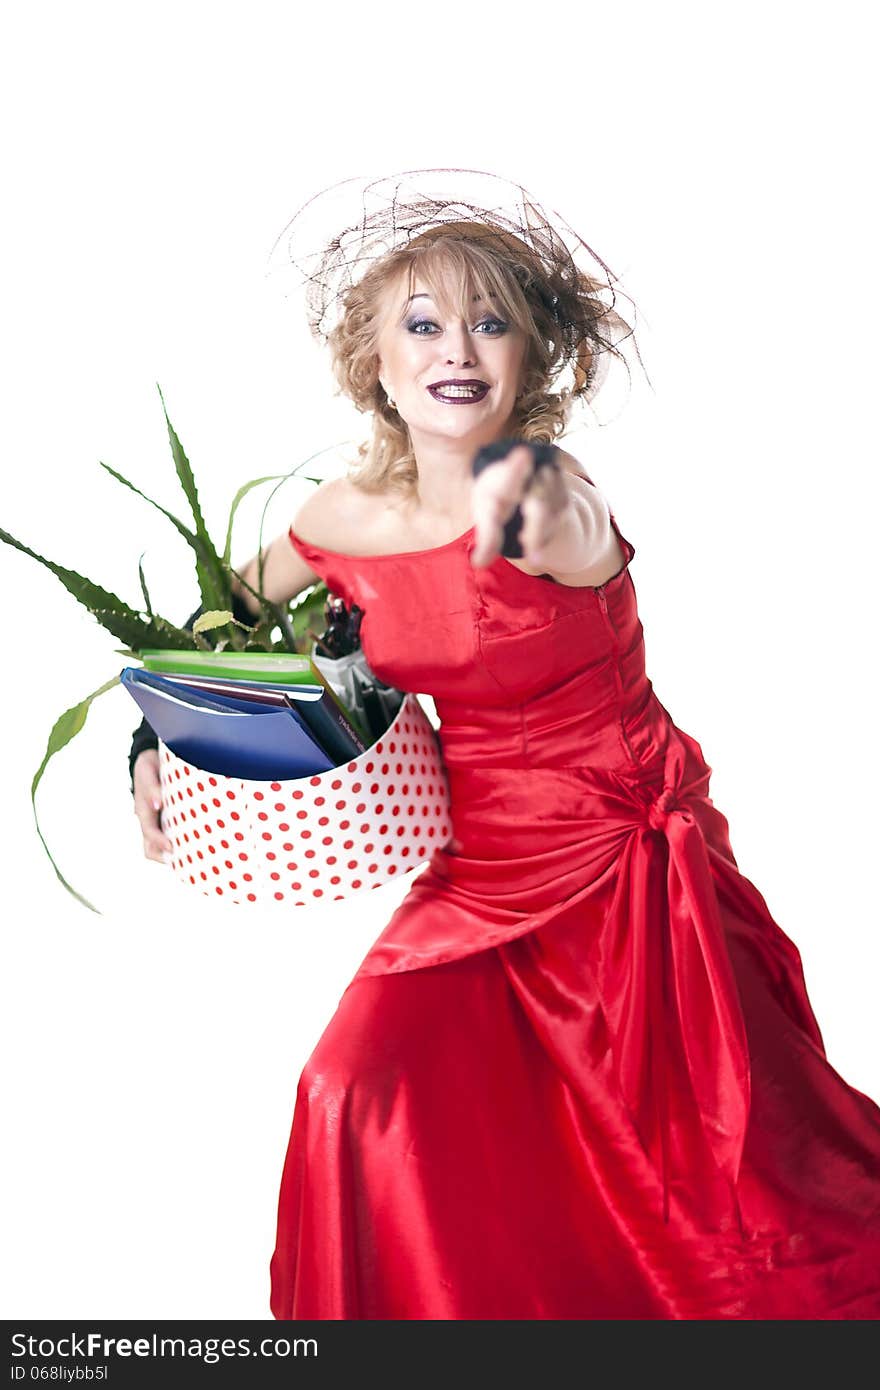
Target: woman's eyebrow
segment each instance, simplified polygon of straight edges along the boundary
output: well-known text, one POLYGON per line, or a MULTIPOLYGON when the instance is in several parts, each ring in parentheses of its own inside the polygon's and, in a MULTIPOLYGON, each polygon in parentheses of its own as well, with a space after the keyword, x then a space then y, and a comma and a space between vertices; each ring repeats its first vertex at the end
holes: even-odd
MULTIPOLYGON (((408 303, 417 298, 432 298, 429 294, 420 292, 412 295, 409 298, 406 302, 408 303)), ((478 300, 483 297, 475 293, 472 297, 474 300, 478 300)))

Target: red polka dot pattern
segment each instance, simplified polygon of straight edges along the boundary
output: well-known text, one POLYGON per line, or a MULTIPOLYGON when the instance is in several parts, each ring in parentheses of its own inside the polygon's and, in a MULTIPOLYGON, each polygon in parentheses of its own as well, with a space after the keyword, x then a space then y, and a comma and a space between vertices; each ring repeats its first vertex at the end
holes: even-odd
POLYGON ((163 796, 162 825, 174 844, 172 869, 179 881, 205 894, 238 903, 257 902, 302 906, 328 899, 342 899, 359 890, 372 888, 421 866, 452 837, 447 784, 437 736, 416 695, 408 693, 387 733, 356 759, 322 774, 280 782, 250 781, 206 773, 185 762, 160 743, 160 772, 163 796), (235 857, 230 856, 224 815, 235 823, 235 857), (206 782, 210 784, 210 799, 194 795, 206 782), (198 861, 213 857, 209 875, 198 861), (218 820, 218 805, 225 809, 218 820))

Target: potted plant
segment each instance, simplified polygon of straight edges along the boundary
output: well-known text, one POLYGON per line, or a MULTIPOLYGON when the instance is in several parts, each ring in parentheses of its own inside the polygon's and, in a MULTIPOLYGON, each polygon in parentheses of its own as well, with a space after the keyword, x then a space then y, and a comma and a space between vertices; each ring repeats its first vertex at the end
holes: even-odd
MULTIPOLYGON (((128 479, 104 462, 100 465, 113 478, 163 514, 193 552, 203 612, 189 631, 157 613, 153 607, 141 558, 137 564, 143 606, 136 608, 80 573, 46 558, 0 527, 0 540, 45 566, 121 645, 114 650, 122 657, 140 659, 142 651, 153 649, 252 652, 286 652, 307 655, 319 634, 312 626, 314 617, 320 618, 329 593, 321 580, 289 605, 272 604, 262 595, 263 530, 267 509, 277 490, 312 459, 284 474, 263 476, 244 483, 235 494, 230 507, 222 549, 213 542, 202 513, 193 470, 167 412, 161 390, 157 387, 165 416, 176 473, 192 519, 186 523, 153 500, 128 479), (231 564, 232 535, 236 512, 244 497, 255 488, 275 483, 260 514, 258 588, 245 582, 231 564), (259 603, 260 615, 251 626, 236 620, 232 610, 232 586, 233 576, 259 603)), ((59 716, 50 732, 44 756, 31 782, 31 799, 37 832, 61 884, 86 907, 98 911, 64 878, 41 832, 36 806, 36 793, 50 760, 74 738, 84 726, 93 701, 120 684, 118 672, 59 716)), ((321 480, 301 474, 316 484, 321 480)))

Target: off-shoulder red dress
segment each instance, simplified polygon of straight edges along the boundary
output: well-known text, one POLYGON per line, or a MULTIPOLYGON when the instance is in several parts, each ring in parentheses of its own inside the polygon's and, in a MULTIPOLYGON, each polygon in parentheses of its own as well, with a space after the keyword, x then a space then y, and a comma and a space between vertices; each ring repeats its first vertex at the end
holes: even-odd
POLYGON ((469 561, 475 529, 433 550, 355 558, 309 545, 291 530, 291 542, 332 591, 363 608, 362 643, 373 670, 398 687, 434 697, 451 797, 453 837, 421 871, 353 978, 300 1078, 280 1193, 276 1247, 271 1264, 271 1312, 278 1319, 872 1319, 880 1316, 880 1109, 830 1067, 807 995, 798 951, 734 861, 726 820, 709 797, 710 770, 698 742, 676 726, 645 673, 643 633, 630 566, 635 551, 614 523, 627 560, 601 587, 569 587, 523 572, 503 557, 478 570, 469 561))

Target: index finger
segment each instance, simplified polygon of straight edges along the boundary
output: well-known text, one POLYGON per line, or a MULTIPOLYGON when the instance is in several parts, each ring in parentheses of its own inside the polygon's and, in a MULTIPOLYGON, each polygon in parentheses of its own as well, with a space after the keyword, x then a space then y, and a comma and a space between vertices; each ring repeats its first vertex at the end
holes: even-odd
POLYGON ((523 442, 514 445, 502 455, 495 456, 492 451, 496 446, 488 445, 479 451, 472 465, 474 477, 479 486, 476 490, 488 485, 490 490, 496 487, 503 487, 512 470, 517 476, 525 467, 526 463, 532 464, 534 457, 531 447, 527 443, 523 442))
POLYGON ((486 466, 476 479, 472 496, 472 511, 477 539, 470 559, 473 565, 487 565, 501 550, 505 525, 513 515, 524 493, 524 485, 531 475, 533 456, 528 446, 515 446, 508 454, 486 466))

